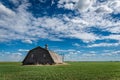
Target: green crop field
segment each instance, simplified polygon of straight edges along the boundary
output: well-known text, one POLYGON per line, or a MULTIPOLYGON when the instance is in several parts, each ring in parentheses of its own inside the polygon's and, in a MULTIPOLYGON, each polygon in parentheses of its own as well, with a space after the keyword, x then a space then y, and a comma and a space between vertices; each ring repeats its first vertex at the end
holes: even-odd
POLYGON ((0 80, 120 80, 120 62, 68 62, 68 64, 66 65, 61 65, 47 66, 49 65, 45 66, 22 66, 20 62, 0 62, 0 80))

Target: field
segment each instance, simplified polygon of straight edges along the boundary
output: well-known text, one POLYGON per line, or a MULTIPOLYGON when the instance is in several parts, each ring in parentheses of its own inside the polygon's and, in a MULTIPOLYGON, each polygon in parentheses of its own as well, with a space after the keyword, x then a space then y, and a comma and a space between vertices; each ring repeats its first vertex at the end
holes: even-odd
POLYGON ((49 65, 45 66, 22 66, 20 62, 0 62, 0 80, 120 80, 120 62, 68 62, 68 65, 61 65, 47 66, 49 65))

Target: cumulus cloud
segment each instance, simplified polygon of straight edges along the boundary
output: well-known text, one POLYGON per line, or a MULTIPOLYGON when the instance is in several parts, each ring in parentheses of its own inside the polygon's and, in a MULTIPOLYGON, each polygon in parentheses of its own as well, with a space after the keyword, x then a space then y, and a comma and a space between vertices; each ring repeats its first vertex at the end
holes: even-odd
POLYGON ((96 8, 96 12, 99 13, 112 13, 114 11, 112 9, 107 6, 100 6, 97 10, 96 8))
POLYGON ((74 10, 75 8, 75 3, 79 1, 77 0, 59 0, 58 5, 57 4, 58 8, 63 8, 71 10, 74 10))
POLYGON ((104 56, 112 56, 112 54, 110 53, 105 53, 100 55, 104 56))
POLYGON ((62 57, 64 53, 64 60, 67 61, 119 61, 120 59, 119 60, 120 55, 120 51, 118 50, 113 49, 109 50, 93 51, 95 50, 91 51, 93 50, 83 50, 69 49, 64 50, 62 49, 56 49, 55 52, 60 53, 60 56, 62 53, 62 57))
POLYGON ((94 53, 89 53, 87 54, 82 54, 82 56, 89 57, 96 56, 96 54, 94 53))
POLYGON ((79 43, 76 43, 72 44, 73 46, 80 47, 80 44, 79 43))
POLYGON ((120 54, 120 50, 116 51, 114 51, 113 54, 120 54))
POLYGON ((114 34, 110 35, 102 38, 107 39, 111 39, 120 41, 120 35, 112 35, 114 34))
POLYGON ((32 40, 26 39, 21 42, 32 44, 32 40))
POLYGON ((120 42, 116 43, 102 43, 89 45, 86 47, 108 47, 115 46, 119 46, 120 44, 120 42))
POLYGON ((112 33, 120 33, 120 29, 119 25, 117 26, 106 29, 112 33))
POLYGON ((95 1, 96 0, 59 0, 58 5, 59 8, 63 8, 71 10, 77 9, 81 12, 85 12, 85 11, 89 10, 95 1))
POLYGON ((115 1, 111 0, 110 0, 108 6, 110 6, 110 9, 111 7, 114 11, 114 13, 120 13, 120 8, 119 10, 120 6, 120 0, 113 0, 115 1))
POLYGON ((8 17, 13 16, 16 14, 14 12, 6 7, 1 3, 0 4, 0 17, 4 16, 2 17, 6 16, 10 16, 8 17))
POLYGON ((90 9, 94 1, 95 0, 79 0, 77 6, 76 7, 80 12, 84 12, 90 9))
MULTIPOLYGON (((107 43, 103 42, 96 44, 98 43, 93 43, 87 46, 87 48, 102 47, 120 46, 120 34, 119 36, 120 30, 120 20, 110 15, 112 14, 116 14, 120 13, 120 0, 107 0, 101 3, 95 0, 59 0, 58 3, 57 7, 66 9, 74 11, 78 15, 74 16, 69 13, 70 14, 56 15, 58 14, 48 17, 50 16, 45 16, 39 17, 37 18, 33 16, 33 14, 27 11, 28 7, 31 6, 29 2, 25 2, 28 0, 26 0, 20 4, 19 4, 19 0, 11 0, 13 3, 19 5, 15 10, 14 11, 9 8, 1 3, 0 4, 0 42, 10 41, 15 40, 19 40, 22 42, 31 44, 35 41, 42 39, 46 39, 54 41, 62 41, 64 37, 65 38, 74 38, 79 39, 86 43, 93 42, 97 40, 105 40, 103 39, 112 40, 116 40, 119 42, 117 43, 107 43), (88 30, 88 28, 91 28, 94 27, 110 32, 111 34, 106 36, 98 35, 97 33, 93 33, 92 30, 88 30)), ((119 55, 119 51, 103 52, 102 54, 98 54, 94 51, 83 52, 78 50, 70 49, 66 50, 62 50, 58 49, 59 50, 55 50, 55 52, 65 53, 65 59, 68 60, 106 60, 102 58, 105 56, 119 55)), ((25 52, 29 50, 22 49, 17 50, 19 51, 18 53, 14 53, 6 52, 0 54, 0 59, 3 60, 11 60, 15 61, 24 59, 23 58, 23 54, 22 56, 21 52, 25 52)), ((113 59, 109 58, 109 60, 119 60, 119 58, 113 57, 113 59)), ((80 46, 80 44, 76 43, 72 44, 75 46, 80 46)), ((39 0, 43 2, 45 1, 41 0, 39 0)))
MULTIPOLYGON (((52 37, 55 37, 59 39, 62 38, 74 38, 81 39, 85 42, 93 41, 99 38, 99 36, 98 38, 95 34, 91 33, 84 32, 82 29, 84 27, 82 25, 86 23, 84 21, 77 24, 76 23, 74 19, 70 20, 69 17, 67 22, 67 20, 63 18, 67 23, 64 23, 64 21, 60 19, 55 17, 51 18, 47 17, 42 17, 44 18, 38 18, 37 21, 35 21, 34 25, 38 26, 36 25, 42 26, 40 27, 44 29, 42 30, 43 32, 45 28, 47 30, 49 30, 49 35, 50 33, 52 37), (54 34, 54 35, 51 34, 55 33, 54 34), (80 35, 81 34, 83 35, 80 35), (60 36, 57 36, 58 35, 60 36)), ((45 36, 49 36, 48 35, 46 32, 47 35, 45 36)))
POLYGON ((74 4, 72 3, 68 3, 70 4, 65 4, 65 6, 63 6, 67 9, 73 10, 74 8, 74 4))
POLYGON ((62 53, 67 52, 75 52, 77 50, 71 49, 64 50, 62 49, 56 49, 55 52, 64 52, 62 53))
POLYGON ((28 52, 30 50, 24 49, 18 49, 19 52, 28 52))
POLYGON ((105 53, 100 54, 103 56, 118 56, 120 53, 120 51, 118 50, 113 51, 115 50, 111 51, 109 51, 105 53))
POLYGON ((20 40, 25 38, 24 34, 25 36, 25 32, 29 31, 29 30, 31 26, 29 26, 30 20, 31 15, 27 12, 26 13, 25 9, 27 5, 28 4, 23 4, 25 5, 22 5, 17 8, 17 12, 15 12, 8 8, 3 5, 1 6, 4 8, 0 9, 0 12, 2 9, 5 11, 1 11, 5 13, 3 14, 8 14, 3 16, 1 14, 0 23, 0 28, 1 26, 0 32, 1 36, 0 37, 0 41, 7 40, 5 41, 13 40, 17 40, 15 39, 20 40))
MULTIPOLYGON (((43 39, 47 39, 55 41, 62 41, 62 38, 75 38, 80 39, 84 42, 92 42, 97 40, 106 39, 110 39, 119 40, 119 34, 118 35, 100 36, 95 33, 94 33, 91 31, 87 31, 87 28, 94 27, 102 29, 112 33, 116 33, 120 33, 119 29, 120 23, 120 21, 114 18, 107 13, 115 13, 119 12, 117 9, 117 12, 114 8, 118 9, 119 7, 119 0, 111 1, 113 0, 105 1, 104 3, 100 3, 95 0, 59 0, 58 2, 58 6, 59 8, 63 8, 73 10, 77 12, 76 9, 77 7, 78 11, 79 9, 80 15, 76 16, 76 17, 69 14, 69 16, 64 14, 62 15, 56 15, 52 17, 45 16, 36 18, 31 13, 27 11, 28 6, 30 6, 29 2, 24 2, 14 11, 11 10, 1 3, 0 4, 0 27, 0 42, 15 40, 20 40, 25 43, 29 43, 32 44, 33 42, 42 38, 43 39), (83 12, 85 13, 80 13, 83 12), (103 13, 105 14, 100 14, 103 13)), ((11 1, 15 3, 15 2, 16 1, 12 0, 11 1)))
POLYGON ((21 61, 22 57, 22 54, 20 53, 12 53, 14 54, 10 54, 8 57, 8 60, 9 58, 11 62, 11 60, 16 61, 21 61))
POLYGON ((0 52, 0 55, 3 55, 1 56, 0 57, 0 61, 19 61, 23 60, 23 56, 22 53, 18 53, 17 51, 17 53, 5 52, 0 52))

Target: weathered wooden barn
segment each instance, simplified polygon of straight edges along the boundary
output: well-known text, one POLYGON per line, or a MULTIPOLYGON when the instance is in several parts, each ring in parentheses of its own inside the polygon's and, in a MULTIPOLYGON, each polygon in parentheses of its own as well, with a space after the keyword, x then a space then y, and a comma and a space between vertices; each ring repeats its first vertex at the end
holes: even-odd
POLYGON ((46 45, 45 44, 45 48, 43 48, 39 46, 29 51, 27 55, 23 61, 23 63, 22 61, 23 65, 31 65, 44 64, 42 65, 48 64, 52 65, 53 64, 62 64, 63 63, 62 58, 63 57, 59 55, 52 51, 48 50, 48 46, 46 45))

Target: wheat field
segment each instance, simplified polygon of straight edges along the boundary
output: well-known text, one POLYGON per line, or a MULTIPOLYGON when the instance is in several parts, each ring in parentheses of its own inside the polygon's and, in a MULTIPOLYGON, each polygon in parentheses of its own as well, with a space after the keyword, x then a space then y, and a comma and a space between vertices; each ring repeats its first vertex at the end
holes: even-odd
POLYGON ((21 66, 23 65, 19 62, 0 62, 0 80, 120 80, 120 62, 67 62, 67 65, 55 65, 49 66, 51 65, 37 66, 21 66))

